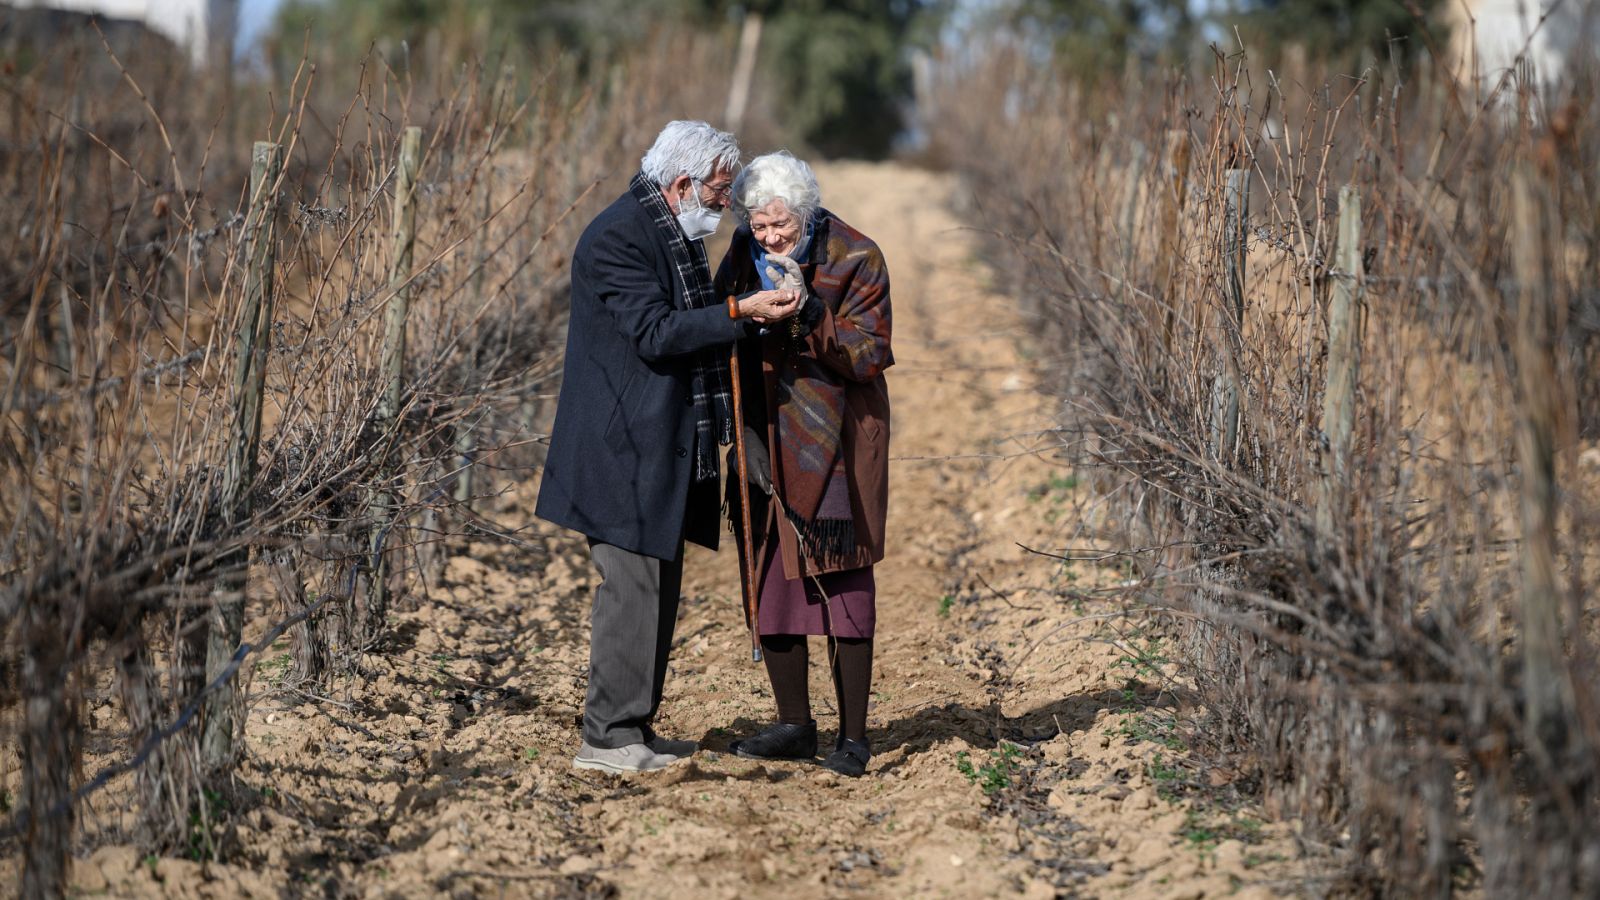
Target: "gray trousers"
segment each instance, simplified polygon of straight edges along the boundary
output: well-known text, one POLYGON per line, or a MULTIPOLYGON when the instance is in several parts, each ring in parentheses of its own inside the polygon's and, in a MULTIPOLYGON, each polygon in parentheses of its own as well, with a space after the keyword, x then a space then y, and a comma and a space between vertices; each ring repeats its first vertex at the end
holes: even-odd
POLYGON ((594 595, 588 688, 583 723, 583 739, 592 746, 612 749, 650 740, 650 724, 660 705, 679 603, 683 562, 682 544, 674 561, 664 561, 590 539, 590 552, 603 580, 594 595))

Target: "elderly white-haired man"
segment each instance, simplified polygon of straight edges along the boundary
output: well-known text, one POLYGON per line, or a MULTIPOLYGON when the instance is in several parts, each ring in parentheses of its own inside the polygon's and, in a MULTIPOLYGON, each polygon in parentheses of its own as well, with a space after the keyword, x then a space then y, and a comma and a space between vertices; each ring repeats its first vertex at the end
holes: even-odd
POLYGON ((584 535, 602 580, 593 598, 589 678, 577 767, 619 773, 659 769, 698 750, 697 744, 658 737, 651 725, 660 706, 679 599, 685 539, 716 549, 719 532, 719 447, 733 440, 729 356, 733 343, 754 325, 788 318, 800 307, 798 290, 778 288, 724 301, 713 294, 703 239, 715 231, 740 160, 735 137, 700 121, 672 121, 660 132, 626 191, 590 223, 578 241, 571 267, 570 315, 563 379, 535 514, 584 535))

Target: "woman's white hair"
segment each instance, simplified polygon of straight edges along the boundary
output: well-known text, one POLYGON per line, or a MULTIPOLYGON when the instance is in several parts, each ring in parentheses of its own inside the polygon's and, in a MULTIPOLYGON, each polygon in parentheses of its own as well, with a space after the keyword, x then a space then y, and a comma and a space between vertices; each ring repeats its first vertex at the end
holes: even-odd
POLYGON ((747 222, 751 213, 762 209, 774 200, 781 200, 791 213, 806 224, 820 206, 820 190, 811 166, 785 151, 778 151, 754 158, 736 178, 733 187, 736 209, 747 222))
POLYGON ((740 152, 736 139, 732 134, 718 130, 703 121, 677 120, 668 123, 658 135, 653 145, 641 160, 641 168, 646 177, 659 186, 665 187, 682 174, 704 183, 719 168, 734 172, 739 162, 740 152))

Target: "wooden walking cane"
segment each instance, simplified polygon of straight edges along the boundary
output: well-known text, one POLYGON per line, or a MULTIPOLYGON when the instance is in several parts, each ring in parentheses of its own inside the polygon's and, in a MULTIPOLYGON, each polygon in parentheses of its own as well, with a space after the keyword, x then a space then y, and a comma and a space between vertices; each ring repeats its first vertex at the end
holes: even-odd
POLYGON ((760 662, 762 658, 757 620, 759 587, 756 583, 753 536, 751 522, 747 454, 743 431, 742 398, 738 342, 735 340, 731 355, 731 375, 733 395, 734 438, 738 472, 738 485, 742 526, 740 543, 745 607, 750 630, 753 662, 760 662))

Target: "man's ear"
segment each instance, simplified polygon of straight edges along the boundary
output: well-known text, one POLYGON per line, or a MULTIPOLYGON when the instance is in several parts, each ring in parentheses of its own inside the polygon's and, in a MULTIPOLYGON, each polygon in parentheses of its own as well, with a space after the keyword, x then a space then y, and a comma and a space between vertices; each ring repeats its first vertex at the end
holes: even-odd
POLYGON ((682 174, 671 181, 665 189, 666 199, 673 212, 677 214, 680 201, 687 191, 692 189, 692 178, 686 174, 682 174))

